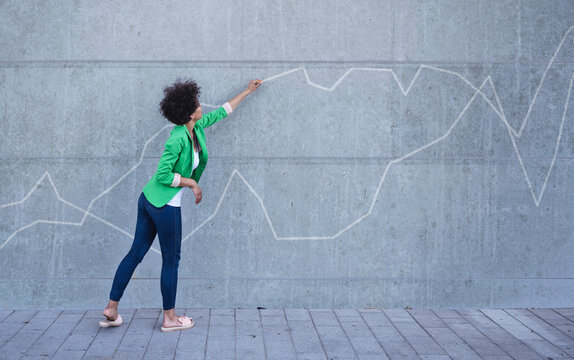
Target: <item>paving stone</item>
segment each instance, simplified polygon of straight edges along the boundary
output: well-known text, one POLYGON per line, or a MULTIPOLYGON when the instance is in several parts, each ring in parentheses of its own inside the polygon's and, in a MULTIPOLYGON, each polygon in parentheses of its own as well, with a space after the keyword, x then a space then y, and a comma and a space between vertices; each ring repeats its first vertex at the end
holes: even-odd
POLYGON ((337 317, 341 320, 341 318, 360 318, 361 316, 358 310, 354 309, 335 309, 332 311, 334 311, 337 317))
POLYGON ((542 340, 542 338, 535 333, 530 329, 525 326, 517 320, 512 317, 502 310, 498 309, 486 309, 482 312, 488 316, 495 322, 518 339, 523 341, 536 340, 542 340))
POLYGON ((265 347, 262 336, 236 336, 235 343, 236 359, 250 359, 265 358, 265 347))
POLYGON ((383 349, 390 359, 417 359, 418 357, 415 351, 409 344, 405 339, 401 341, 392 341, 382 343, 383 349))
POLYGON ((448 325, 451 324, 467 324, 468 322, 465 318, 461 317, 462 318, 443 318, 441 319, 444 323, 448 325))
POLYGON ((420 359, 423 360, 450 360, 451 358, 447 355, 419 355, 420 359))
POLYGON ((209 338, 207 344, 205 360, 212 360, 231 359, 235 357, 235 337, 231 338, 219 338, 217 339, 209 338))
MULTIPOLYGON (((59 317, 62 312, 61 310, 42 310, 37 312, 34 316, 35 319, 55 319, 59 317)), ((1 314, 0 317, 1 319, 1 314)))
POLYGON ((468 323, 478 328, 497 328, 501 329, 501 327, 485 315, 481 313, 481 315, 464 316, 468 323))
POLYGON ((38 356, 51 357, 57 352, 59 348, 66 339, 64 338, 40 338, 27 350, 26 355, 38 356))
POLYGON ((309 311, 306 309, 284 309, 286 317, 289 322, 294 321, 310 321, 311 319, 309 311))
POLYGON ((284 316, 261 316, 261 321, 262 325, 285 325, 288 323, 287 322, 284 316))
POLYGON ((0 350, 0 354, 7 359, 17 359, 26 353, 26 352, 32 345, 40 336, 42 334, 36 333, 16 333, 0 350))
POLYGON ((77 323, 73 322, 59 322, 57 323, 55 322, 49 326, 45 331, 42 336, 46 338, 67 338, 71 334, 77 323))
POLYGON ((81 360, 85 353, 85 351, 75 350, 77 351, 67 351, 59 350, 54 356, 51 360, 81 360))
POLYGON ((205 356, 205 352, 203 351, 182 351, 178 350, 175 355, 174 360, 204 360, 205 356))
POLYGON ((403 322, 398 322, 394 324, 396 325, 395 326, 404 337, 413 337, 428 336, 424 329, 419 325, 417 323, 403 322))
MULTIPOLYGON (((76 325, 73 330, 73 333, 82 333, 95 334, 100 330, 99 321, 98 319, 90 318, 85 318, 85 317, 79 321, 76 325)), ((129 323, 123 322, 125 323, 121 326, 129 326, 129 323)))
POLYGON ((139 333, 126 333, 122 339, 119 345, 118 350, 127 351, 139 351, 143 350, 145 351, 149 344, 152 337, 151 331, 149 334, 139 333))
MULTIPOLYGON (((85 312, 84 318, 99 319, 103 318, 104 317, 102 313, 103 309, 99 309, 97 310, 89 310, 85 312)), ((121 313, 122 313, 126 310, 122 309, 121 308, 121 313)))
POLYGON ((349 340, 356 353, 360 355, 373 354, 384 354, 384 350, 374 336, 370 335, 371 336, 357 336, 349 337, 349 340))
POLYGON ((273 326, 262 326, 264 340, 265 342, 270 341, 270 342, 277 341, 291 341, 291 337, 288 326, 271 325, 273 326))
POLYGON ((340 323, 348 337, 374 336, 373 335, 370 328, 362 321, 345 321, 340 323))
POLYGON ((151 337, 147 346, 146 357, 155 358, 160 358, 160 356, 165 354, 173 356, 176 351, 177 346, 179 338, 183 332, 192 330, 190 329, 183 331, 177 331, 166 333, 159 331, 154 331, 151 337))
POLYGON ((13 311, 11 310, 0 310, 0 323, 4 321, 13 311))
POLYGON ((464 342, 458 335, 449 328, 427 328, 426 330, 435 341, 440 345, 444 347, 447 344, 463 344, 464 342))
POLYGON ((258 336, 262 335, 262 326, 260 321, 246 320, 237 320, 235 326, 236 332, 236 336, 258 336))
POLYGON ((313 324, 309 322, 296 322, 288 324, 291 330, 291 336, 296 352, 301 353, 323 353, 323 349, 317 333, 313 324))
POLYGON ((233 309, 224 308, 220 309, 211 309, 210 316, 229 316, 234 317, 235 315, 235 310, 233 309))
POLYGON ((557 308, 553 310, 559 313, 564 316, 574 316, 574 308, 557 308))
POLYGON ((195 322, 195 320, 208 319, 210 315, 210 309, 202 308, 188 308, 183 310, 182 313, 189 317, 193 318, 195 322))
MULTIPOLYGON (((325 354, 323 353, 297 353, 297 359, 300 360, 327 360, 327 358, 325 354)), ((381 360, 380 356, 377 360, 381 360)))
POLYGON ((514 309, 510 308, 512 309, 504 309, 502 310, 514 317, 518 315, 523 316, 535 316, 535 314, 526 309, 514 309))
POLYGON ((383 343, 388 342, 397 342, 404 341, 403 337, 396 328, 392 327, 371 327, 372 332, 378 340, 378 341, 383 343))
POLYGON ((548 341, 542 339, 540 340, 534 340, 528 341, 527 345, 543 357, 550 358, 567 357, 568 355, 566 352, 548 342, 548 341))
POLYGON ((116 349, 120 344, 128 328, 129 327, 123 325, 118 327, 101 328, 87 350, 85 355, 85 359, 94 358, 103 358, 107 357, 112 358, 114 355, 116 349))
POLYGON ((554 326, 570 326, 574 325, 574 322, 560 314, 561 313, 556 312, 551 309, 530 309, 535 315, 549 323, 554 326))
POLYGON ((330 359, 335 358, 351 358, 356 357, 355 351, 352 346, 346 338, 330 339, 326 339, 320 338, 328 358, 330 359))
POLYGON ((393 326, 392 322, 389 319, 383 312, 361 312, 361 315, 365 322, 371 327, 389 327, 393 326))
POLYGON ((255 335, 258 336, 262 335, 262 324, 260 320, 251 318, 253 319, 247 320, 236 320, 235 325, 235 332, 236 336, 251 336, 255 335))
POLYGON ((274 309, 263 309, 259 310, 261 316, 280 316, 284 317, 284 310, 281 308, 278 308, 274 309))
POLYGON ((464 317, 465 316, 484 316, 484 315, 480 310, 474 309, 455 309, 456 313, 457 312, 464 317))
POLYGON ((359 354, 358 357, 359 360, 385 360, 390 359, 385 355, 387 354, 378 354, 374 355, 364 354, 359 354))
POLYGON ((449 356, 450 356, 454 359, 474 360, 478 360, 482 358, 471 348, 471 347, 464 343, 447 343, 442 343, 440 344, 449 356))
POLYGON ((148 308, 144 309, 138 309, 136 310, 134 315, 132 316, 135 318, 152 318, 157 319, 160 315, 163 312, 159 309, 155 308, 148 308))
POLYGON ((206 346, 208 331, 207 333, 207 328, 197 328, 197 324, 195 327, 182 333, 179 339, 177 346, 177 352, 200 352, 204 353, 206 346))
POLYGON ((145 349, 143 350, 120 350, 116 351, 113 357, 114 360, 139 360, 144 359, 145 353, 145 349))
POLYGON ((563 333, 574 339, 574 326, 558 326, 554 327, 556 328, 562 332, 563 333))
POLYGON ((56 323, 65 322, 77 323, 78 322, 82 319, 85 313, 86 312, 68 311, 63 311, 55 320, 56 323))
POLYGON ((331 311, 310 311, 311 316, 316 326, 337 326, 339 325, 339 321, 335 314, 331 311))
POLYGON ((19 322, 17 323, 12 323, 6 322, 0 324, 0 348, 14 336, 23 326, 23 324, 19 322))
POLYGON ((573 343, 571 338, 541 319, 536 316, 515 315, 515 318, 521 322, 530 329, 534 331, 543 338, 553 344, 557 346, 565 346, 573 343))
POLYGON ((410 345, 418 354, 435 355, 446 355, 446 352, 442 348, 434 339, 427 335, 425 336, 404 336, 410 345))
POLYGON ((295 350, 291 341, 269 341, 265 338, 265 352, 267 356, 267 359, 288 360, 295 359, 296 357, 295 350))
POLYGON ((17 310, 15 311, 14 311, 5 318, 3 322, 15 323, 19 323, 24 324, 24 323, 29 321, 34 317, 37 312, 38 311, 28 310, 17 310))
POLYGON ((543 358, 533 350, 523 343, 519 341, 512 343, 506 343, 500 344, 500 347, 513 358, 523 360, 542 360, 543 358))
POLYGON ((321 338, 345 338, 346 336, 344 330, 339 326, 321 326, 317 325, 316 327, 315 325, 316 330, 320 337, 321 338))
POLYGON ((470 324, 450 324, 450 328, 472 348, 475 352, 481 356, 501 356, 505 355, 504 351, 487 337, 470 324))
MULTIPOLYGON (((235 336, 235 326, 219 325, 215 325, 217 326, 210 326, 208 331, 208 335, 209 339, 230 338, 235 336)), ((190 331, 193 330, 192 328, 190 331)))
POLYGON ((174 355, 172 354, 159 354, 146 352, 143 358, 143 360, 173 360, 174 355))
POLYGON ((88 359, 93 358, 91 359, 113 358, 117 347, 117 342, 105 341, 94 341, 90 346, 86 352, 83 359, 88 359))
POLYGON ((410 315, 408 311, 401 309, 383 309, 383 311, 387 317, 392 321, 390 322, 415 322, 414 318, 410 315))
POLYGON ((243 320, 255 320, 259 321, 260 317, 259 310, 255 309, 237 309, 235 313, 235 317, 236 321, 243 320))
MULTIPOLYGON (((134 318, 129 324, 127 331, 131 333, 137 333, 150 334, 155 328, 158 323, 158 318, 134 318)), ((195 326, 197 328, 197 322, 195 326)), ((127 324, 121 325, 123 326, 127 324)))
POLYGON ((67 338, 66 338, 60 349, 66 351, 80 351, 85 352, 93 341, 96 336, 95 334, 77 333, 73 333, 67 338))
POLYGON ((433 311, 435 315, 442 319, 453 319, 462 318, 461 314, 456 311, 457 310, 451 309, 435 309, 431 311, 433 311))
POLYGON ((19 332, 24 333, 36 332, 40 332, 42 333, 54 323, 54 319, 46 318, 33 318, 25 324, 19 331, 19 332))
POLYGON ((216 315, 212 315, 209 320, 210 326, 234 326, 235 324, 235 320, 234 316, 225 315, 225 316, 216 315))

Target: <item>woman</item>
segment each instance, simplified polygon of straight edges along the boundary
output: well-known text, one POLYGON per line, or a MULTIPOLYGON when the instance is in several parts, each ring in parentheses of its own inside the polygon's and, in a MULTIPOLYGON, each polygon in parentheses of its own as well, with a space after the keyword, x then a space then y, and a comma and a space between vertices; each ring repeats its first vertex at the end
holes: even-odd
POLYGON ((138 215, 135 235, 131 248, 118 267, 113 281, 109 302, 103 313, 107 320, 99 321, 102 327, 118 326, 124 323, 116 308, 135 269, 150 248, 157 234, 159 239, 162 255, 161 290, 163 301, 163 322, 161 330, 165 332, 188 329, 194 326, 193 318, 175 315, 175 303, 181 244, 181 215, 180 206, 183 187, 189 187, 194 192, 196 205, 202 198, 202 191, 198 183, 207 161, 207 153, 203 129, 210 126, 229 115, 244 99, 261 85, 262 80, 251 80, 246 89, 213 112, 203 115, 201 106, 198 100, 200 89, 194 81, 179 81, 164 90, 164 97, 160 104, 162 115, 176 125, 165 144, 165 148, 158 165, 157 171, 144 188, 138 202, 138 215))

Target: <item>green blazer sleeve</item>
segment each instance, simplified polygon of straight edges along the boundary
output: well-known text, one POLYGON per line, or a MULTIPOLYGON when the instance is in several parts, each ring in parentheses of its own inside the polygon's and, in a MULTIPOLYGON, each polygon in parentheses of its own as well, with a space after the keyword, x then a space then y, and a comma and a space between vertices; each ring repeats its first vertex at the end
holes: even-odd
POLYGON ((204 128, 208 127, 214 124, 227 116, 227 112, 222 106, 217 109, 213 111, 206 114, 203 114, 202 118, 197 121, 197 125, 198 125, 204 128))
POLYGON ((179 158, 183 148, 182 140, 181 137, 170 137, 166 142, 164 151, 159 161, 158 168, 156 173, 156 177, 157 181, 164 185, 170 186, 175 178, 174 169, 175 165, 179 158))

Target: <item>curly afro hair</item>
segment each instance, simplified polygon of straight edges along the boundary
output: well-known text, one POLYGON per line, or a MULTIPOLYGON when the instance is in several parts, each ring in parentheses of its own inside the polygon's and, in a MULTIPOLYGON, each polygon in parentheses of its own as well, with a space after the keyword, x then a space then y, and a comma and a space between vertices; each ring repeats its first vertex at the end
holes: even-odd
POLYGON ((193 81, 189 80, 183 81, 178 79, 174 84, 164 89, 164 97, 160 104, 161 114, 171 122, 177 125, 183 125, 190 121, 190 115, 193 114, 200 105, 198 98, 200 93, 200 87, 193 81))

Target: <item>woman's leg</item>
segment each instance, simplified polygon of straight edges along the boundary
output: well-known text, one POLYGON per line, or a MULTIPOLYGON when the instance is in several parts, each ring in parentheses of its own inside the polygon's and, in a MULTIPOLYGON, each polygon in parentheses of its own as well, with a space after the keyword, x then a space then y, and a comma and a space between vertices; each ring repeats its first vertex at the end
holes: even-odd
POLYGON ((178 271, 181 249, 181 227, 181 209, 177 207, 166 206, 165 211, 161 213, 160 225, 156 220, 156 224, 158 231, 158 236, 160 243, 162 255, 161 286, 161 291, 163 299, 163 309, 166 310, 174 309, 177 289, 178 275, 178 271))
POLYGON ((151 246, 157 233, 155 224, 152 218, 146 209, 145 202, 147 201, 142 193, 138 201, 138 215, 135 236, 131 247, 128 253, 121 262, 116 272, 110 293, 110 300, 108 306, 104 311, 104 315, 110 320, 114 320, 117 316, 117 306, 138 264, 141 262, 151 246))
POLYGON ((181 208, 177 207, 165 206, 160 213, 153 214, 158 234, 162 255, 161 290, 163 301, 164 318, 163 327, 181 326, 182 322, 178 320, 179 316, 175 315, 175 303, 177 290, 178 272, 181 250, 182 231, 181 218, 181 208))

